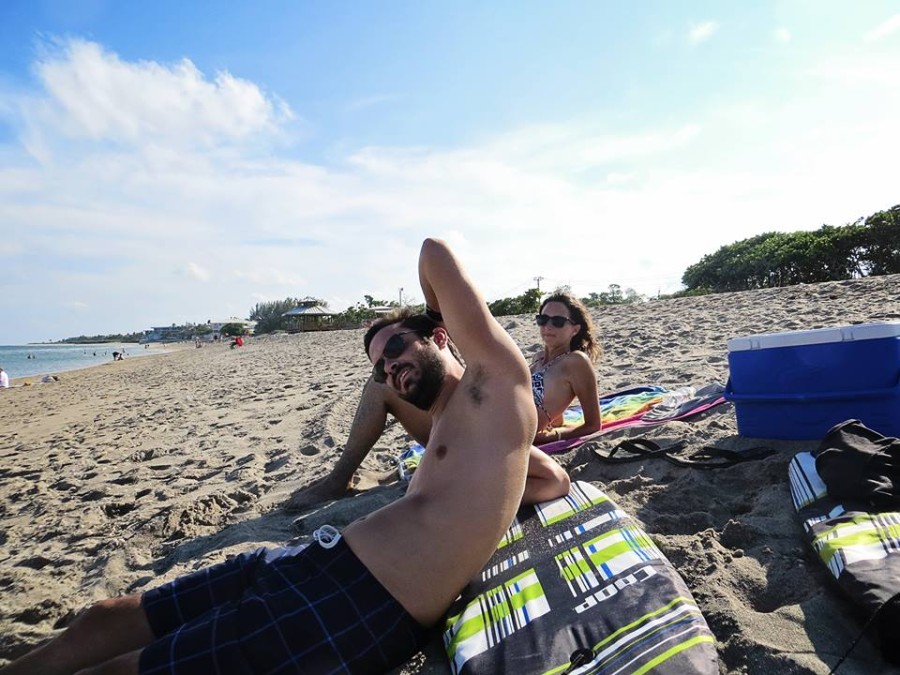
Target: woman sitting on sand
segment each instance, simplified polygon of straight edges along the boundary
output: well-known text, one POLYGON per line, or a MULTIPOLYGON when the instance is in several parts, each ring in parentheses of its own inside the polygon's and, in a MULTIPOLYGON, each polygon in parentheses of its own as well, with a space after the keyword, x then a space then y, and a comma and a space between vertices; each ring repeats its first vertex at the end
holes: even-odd
POLYGON ((536 317, 544 347, 534 358, 531 365, 533 395, 538 414, 538 428, 534 441, 535 445, 581 437, 601 430, 601 417, 595 371, 593 364, 602 352, 594 336, 593 324, 585 306, 576 298, 565 292, 557 292, 545 298, 536 317), (577 398, 584 412, 584 423, 576 427, 563 427, 563 412, 577 398))

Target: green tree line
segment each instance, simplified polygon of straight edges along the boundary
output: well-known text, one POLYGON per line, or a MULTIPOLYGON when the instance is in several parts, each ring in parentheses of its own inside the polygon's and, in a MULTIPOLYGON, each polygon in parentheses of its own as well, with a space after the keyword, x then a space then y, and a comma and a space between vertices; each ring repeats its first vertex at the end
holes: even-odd
POLYGON ((707 255, 683 272, 682 281, 687 290, 683 294, 735 291, 857 278, 865 276, 900 273, 900 205, 842 226, 824 225, 816 231, 801 231, 789 233, 769 232, 724 246, 714 253, 707 255))
MULTIPOLYGON (((310 296, 301 299, 289 297, 283 300, 258 303, 250 310, 249 319, 257 322, 255 332, 258 334, 269 333, 279 330, 288 330, 291 326, 291 320, 282 314, 304 304, 311 304, 320 306, 327 309, 330 305, 327 301, 310 296)), ((332 314, 323 326, 331 329, 352 328, 358 328, 366 322, 376 319, 375 307, 398 307, 398 302, 378 299, 371 295, 364 295, 364 301, 349 307, 343 311, 332 314)), ((424 311, 424 306, 410 305, 414 308, 419 307, 424 311)))
MULTIPOLYGON (((257 322, 255 333, 260 334, 289 329, 291 326, 290 319, 281 315, 302 304, 311 303, 327 308, 329 304, 324 300, 308 297, 301 300, 295 298, 259 303, 250 311, 249 319, 257 322)), ((334 329, 350 329, 357 328, 376 318, 375 307, 399 307, 398 302, 381 300, 366 294, 363 301, 331 316, 323 327, 334 329)), ((493 316, 504 316, 534 313, 538 311, 543 295, 539 289, 532 288, 517 296, 499 299, 489 303, 489 308, 493 316)), ((620 286, 612 284, 607 292, 591 293, 581 300, 589 307, 595 307, 612 304, 625 304, 643 301, 645 298, 629 288, 623 291, 620 286)), ((424 304, 407 304, 413 311, 424 311, 424 304)), ((556 290, 568 290, 566 287, 556 290)))
MULTIPOLYGON (((537 288, 532 288, 518 296, 500 299, 489 303, 489 309, 494 317, 535 313, 539 310, 542 298, 546 296, 537 288)), ((616 284, 610 284, 607 291, 601 292, 592 292, 580 299, 586 306, 594 308, 607 305, 628 304, 644 301, 646 298, 630 288, 624 289, 616 284)), ((561 291, 570 292, 570 287, 559 287, 550 294, 561 291)))
POLYGON ((143 336, 142 332, 130 333, 102 335, 70 337, 60 340, 60 343, 71 344, 93 344, 123 342, 139 342, 143 336))

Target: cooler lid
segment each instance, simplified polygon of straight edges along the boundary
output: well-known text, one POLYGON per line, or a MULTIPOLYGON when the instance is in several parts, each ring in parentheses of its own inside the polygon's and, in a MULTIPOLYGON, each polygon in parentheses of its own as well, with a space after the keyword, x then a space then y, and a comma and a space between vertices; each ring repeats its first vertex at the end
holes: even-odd
POLYGON ((728 339, 727 346, 729 352, 809 345, 817 344, 900 337, 900 322, 862 324, 807 330, 753 335, 728 339))

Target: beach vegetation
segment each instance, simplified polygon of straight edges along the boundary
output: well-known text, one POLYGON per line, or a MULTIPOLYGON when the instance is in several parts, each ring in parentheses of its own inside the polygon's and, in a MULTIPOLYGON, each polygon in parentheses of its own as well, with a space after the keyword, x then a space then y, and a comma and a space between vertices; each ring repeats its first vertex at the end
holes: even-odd
POLYGON ((489 309, 492 315, 496 317, 523 314, 528 314, 537 312, 539 308, 542 295, 538 288, 527 289, 522 295, 509 298, 504 298, 488 303, 489 309))
POLYGON ((281 300, 258 303, 250 310, 249 319, 257 322, 255 332, 258 334, 271 333, 277 330, 287 330, 289 326, 287 321, 283 314, 299 306, 309 303, 327 307, 328 303, 323 300, 308 296, 302 299, 289 297, 281 300))
POLYGON ((711 289, 706 287, 697 287, 699 288, 688 289, 684 289, 668 294, 658 294, 654 299, 659 300, 663 300, 687 297, 694 297, 712 294, 712 293, 716 292, 711 289))
POLYGON ((139 343, 144 336, 144 332, 136 332, 132 333, 97 335, 87 336, 83 335, 76 337, 71 337, 60 340, 60 343, 69 344, 92 344, 115 343, 139 343))
POLYGON ((868 276, 900 273, 900 204, 889 209, 841 226, 824 225, 816 231, 768 232, 724 246, 687 268, 681 280, 688 292, 727 292, 850 279, 868 276))
POLYGON ((246 327, 239 323, 227 323, 222 326, 220 330, 220 335, 228 337, 233 337, 242 335, 246 332, 246 327))
MULTIPOLYGON (((534 313, 539 310, 541 299, 547 294, 542 292, 537 288, 532 288, 518 296, 499 299, 489 303, 489 309, 495 317, 534 313)), ((632 304, 646 301, 646 297, 639 294, 632 288, 623 288, 617 284, 610 284, 607 291, 590 293, 580 300, 587 306, 594 308, 607 305, 626 304, 632 304)), ((570 288, 566 286, 557 287, 553 292, 571 292, 570 288)))
POLYGON ((630 304, 640 303, 645 301, 646 297, 638 293, 633 288, 627 288, 623 289, 619 284, 610 284, 607 291, 603 292, 592 292, 580 300, 585 304, 585 306, 594 308, 607 305, 630 304))
MULTIPOLYGON (((368 325, 377 318, 380 312, 387 308, 400 308, 398 301, 389 301, 377 299, 373 296, 366 294, 364 298, 365 303, 358 303, 333 316, 332 327, 339 329, 353 329, 368 325)), ((404 305, 416 313, 424 312, 424 304, 416 304, 412 302, 404 305)))
POLYGON ((374 296, 366 294, 364 295, 365 305, 366 308, 383 307, 397 307, 399 306, 398 302, 394 301, 390 301, 382 300, 374 298, 374 296))
POLYGON ((212 326, 208 324, 199 324, 192 326, 192 334, 197 337, 202 336, 208 335, 214 332, 212 326))
MULTIPOLYGON (((377 315, 371 307, 376 305, 364 305, 358 302, 356 305, 349 307, 342 312, 335 315, 332 320, 332 326, 339 329, 347 329, 358 328, 375 319, 377 315)), ((368 298, 372 296, 365 296, 368 298)))

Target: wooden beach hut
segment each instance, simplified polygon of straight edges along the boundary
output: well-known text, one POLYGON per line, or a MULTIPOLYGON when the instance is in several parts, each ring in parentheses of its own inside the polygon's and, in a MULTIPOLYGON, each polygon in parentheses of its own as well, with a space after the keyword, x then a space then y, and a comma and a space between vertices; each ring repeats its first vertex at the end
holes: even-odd
POLYGON ((296 307, 282 314, 288 332, 303 332, 329 329, 332 325, 333 314, 326 308, 312 301, 302 303, 296 307))

